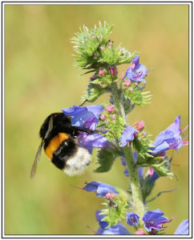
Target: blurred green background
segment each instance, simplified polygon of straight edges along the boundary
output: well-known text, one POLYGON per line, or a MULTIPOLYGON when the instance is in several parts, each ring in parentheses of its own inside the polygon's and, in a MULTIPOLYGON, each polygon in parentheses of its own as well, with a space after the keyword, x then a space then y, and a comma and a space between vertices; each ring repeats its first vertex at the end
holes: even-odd
MULTIPOLYGON (((146 89, 153 93, 152 104, 142 107, 136 107, 129 117, 130 124, 142 119, 146 125, 146 130, 152 134, 153 139, 173 122, 176 116, 181 115, 182 128, 188 124, 188 5, 5 5, 5 234, 93 234, 87 227, 88 226, 97 231, 98 225, 95 219, 95 211, 103 207, 103 199, 97 198, 94 193, 88 193, 72 187, 73 186, 83 187, 85 181, 101 181, 125 189, 127 188, 128 180, 123 174, 124 169, 118 158, 110 172, 101 174, 92 172, 97 167, 95 156, 92 163, 83 176, 69 177, 52 165, 42 153, 36 177, 31 181, 30 176, 30 171, 40 140, 38 134, 41 125, 46 116, 55 111, 59 111, 74 104, 79 104, 90 76, 77 76, 83 73, 74 67, 73 49, 70 40, 83 24, 91 28, 100 21, 106 21, 115 25, 111 38, 115 42, 115 46, 120 43, 131 52, 137 49, 140 53, 142 63, 152 70, 146 79, 147 85, 146 89)), ((173 234, 175 230, 181 221, 188 218, 188 147, 184 147, 177 153, 172 151, 169 156, 173 155, 172 170, 176 175, 175 179, 162 178, 157 181, 157 185, 151 197, 155 196, 158 192, 179 187, 177 191, 162 195, 147 206, 149 210, 161 209, 168 218, 175 217, 166 230, 166 234, 173 234)), ((96 103, 107 102, 108 96, 102 96, 96 103)), ((129 66, 124 65, 119 68, 120 74, 129 66)))

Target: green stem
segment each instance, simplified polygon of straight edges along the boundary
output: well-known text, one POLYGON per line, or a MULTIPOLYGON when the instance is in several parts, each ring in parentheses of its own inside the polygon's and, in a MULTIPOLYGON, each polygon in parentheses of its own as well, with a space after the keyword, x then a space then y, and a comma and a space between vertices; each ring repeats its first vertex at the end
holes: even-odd
MULTIPOLYGON (((124 149, 125 158, 129 173, 130 178, 130 182, 132 194, 132 197, 134 205, 134 212, 139 215, 141 219, 142 219, 144 212, 144 206, 142 196, 141 188, 138 174, 137 169, 137 167, 134 162, 133 153, 131 146, 130 144, 129 146, 125 146, 124 149)), ((118 110, 120 115, 121 115, 125 122, 126 125, 127 121, 126 123, 126 117, 121 97, 121 93, 118 88, 116 83, 114 81, 111 86, 111 90, 114 102, 115 105, 118 110)), ((143 222, 139 223, 142 224, 142 223, 143 222)))
POLYGON ((116 106, 117 110, 118 110, 120 115, 121 115, 125 122, 124 122, 126 125, 126 118, 124 109, 122 103, 121 94, 117 86, 116 82, 113 82, 111 86, 111 90, 115 106, 116 106))

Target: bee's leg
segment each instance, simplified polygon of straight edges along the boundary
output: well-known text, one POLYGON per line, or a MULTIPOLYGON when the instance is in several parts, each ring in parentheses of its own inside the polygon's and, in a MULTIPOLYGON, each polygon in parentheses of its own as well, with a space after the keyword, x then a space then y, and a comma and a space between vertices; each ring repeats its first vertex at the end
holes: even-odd
POLYGON ((99 129, 93 130, 86 128, 82 127, 78 127, 74 126, 75 131, 84 132, 85 132, 89 134, 100 133, 106 131, 107 131, 109 130, 105 128, 101 128, 99 129))

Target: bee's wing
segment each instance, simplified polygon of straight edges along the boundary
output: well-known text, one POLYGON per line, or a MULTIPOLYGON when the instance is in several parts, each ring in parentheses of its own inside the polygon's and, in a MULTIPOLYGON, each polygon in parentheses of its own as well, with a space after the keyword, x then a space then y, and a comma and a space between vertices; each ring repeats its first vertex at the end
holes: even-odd
MULTIPOLYGON (((34 162, 32 166, 31 173, 31 178, 33 178, 35 176, 38 162, 41 154, 42 147, 44 143, 44 140, 42 140, 37 152, 37 154, 36 154, 34 162)), ((53 117, 51 117, 49 121, 48 129, 45 135, 44 139, 46 139, 48 136, 53 127, 53 117)))
POLYGON ((44 141, 42 140, 40 145, 36 154, 35 159, 32 166, 31 171, 31 175, 30 175, 32 179, 34 176, 35 176, 37 167, 37 164, 39 160, 42 148, 44 141))
POLYGON ((53 117, 51 117, 49 121, 48 128, 48 129, 44 137, 45 140, 48 136, 50 132, 53 128, 53 117))

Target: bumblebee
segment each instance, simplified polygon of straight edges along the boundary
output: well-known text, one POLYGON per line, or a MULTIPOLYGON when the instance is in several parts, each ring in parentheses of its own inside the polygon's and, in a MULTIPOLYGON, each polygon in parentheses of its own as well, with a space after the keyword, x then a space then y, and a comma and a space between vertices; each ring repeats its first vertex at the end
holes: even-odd
POLYGON ((76 143, 76 138, 81 132, 85 132, 90 134, 96 132, 89 129, 73 126, 72 125, 70 116, 68 116, 61 112, 57 113, 53 113, 48 116, 43 123, 40 130, 39 134, 41 139, 41 143, 38 149, 31 171, 31 178, 33 178, 36 172, 37 166, 41 153, 42 148, 44 148, 45 153, 47 156, 56 167, 62 170, 67 174, 71 176, 74 175, 81 174, 84 170, 86 166, 90 164, 91 160, 91 156, 87 150, 76 143))

